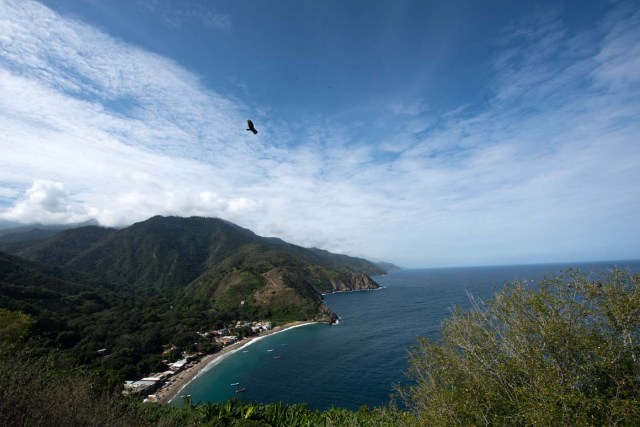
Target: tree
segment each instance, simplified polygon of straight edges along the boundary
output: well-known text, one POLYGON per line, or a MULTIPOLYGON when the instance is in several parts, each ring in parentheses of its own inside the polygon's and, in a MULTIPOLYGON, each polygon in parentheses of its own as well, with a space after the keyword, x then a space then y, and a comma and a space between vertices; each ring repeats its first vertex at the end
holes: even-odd
POLYGON ((28 315, 21 312, 7 310, 0 307, 0 341, 9 346, 15 346, 24 342, 29 337, 30 330, 35 323, 34 319, 28 315))
POLYGON ((495 299, 485 304, 475 301, 470 311, 455 310, 452 316, 444 322, 441 342, 423 340, 411 351, 409 376, 415 384, 398 391, 412 413, 413 424, 425 425, 640 425, 640 276, 617 270, 595 279, 573 270, 559 276, 544 279, 536 286, 520 282, 510 285, 495 295, 495 299))

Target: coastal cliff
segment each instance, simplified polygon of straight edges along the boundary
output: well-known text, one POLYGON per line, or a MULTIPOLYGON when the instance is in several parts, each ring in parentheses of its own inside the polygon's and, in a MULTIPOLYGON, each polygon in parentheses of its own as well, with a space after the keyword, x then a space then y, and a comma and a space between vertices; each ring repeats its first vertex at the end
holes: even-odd
POLYGON ((317 316, 314 320, 320 322, 332 324, 336 323, 339 320, 339 316, 328 308, 326 305, 320 305, 319 312, 317 316))
POLYGON ((374 290, 382 287, 367 275, 363 273, 358 273, 350 272, 342 275, 339 278, 330 280, 331 288, 327 293, 364 290, 374 290))

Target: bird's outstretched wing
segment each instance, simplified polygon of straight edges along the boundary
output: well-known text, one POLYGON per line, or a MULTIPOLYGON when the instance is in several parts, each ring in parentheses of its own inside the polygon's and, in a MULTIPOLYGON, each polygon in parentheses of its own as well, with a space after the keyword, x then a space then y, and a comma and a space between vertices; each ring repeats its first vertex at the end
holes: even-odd
POLYGON ((254 135, 258 133, 258 132, 255 128, 253 122, 251 120, 247 120, 247 122, 248 128, 245 130, 253 132, 254 135))

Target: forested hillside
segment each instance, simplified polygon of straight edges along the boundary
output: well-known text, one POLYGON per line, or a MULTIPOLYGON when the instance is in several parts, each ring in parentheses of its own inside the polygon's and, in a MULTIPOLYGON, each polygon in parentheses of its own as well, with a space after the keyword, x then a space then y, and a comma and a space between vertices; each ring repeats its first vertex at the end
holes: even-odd
POLYGON ((13 234, 9 242, 2 243, 0 247, 14 255, 0 254, 0 307, 30 314, 36 321, 35 331, 45 342, 70 352, 81 362, 116 370, 132 378, 160 368, 163 350, 169 348, 210 351, 212 344, 196 334, 235 320, 271 320, 279 323, 296 320, 334 321, 335 317, 322 303, 321 293, 338 290, 371 289, 379 286, 366 275, 385 272, 366 260, 298 247, 278 239, 261 237, 246 229, 219 219, 194 217, 184 218, 158 216, 121 230, 90 226, 61 231, 50 237, 33 241, 33 233, 27 230, 25 235, 13 234), (98 355, 100 349, 106 349, 108 356, 98 355))

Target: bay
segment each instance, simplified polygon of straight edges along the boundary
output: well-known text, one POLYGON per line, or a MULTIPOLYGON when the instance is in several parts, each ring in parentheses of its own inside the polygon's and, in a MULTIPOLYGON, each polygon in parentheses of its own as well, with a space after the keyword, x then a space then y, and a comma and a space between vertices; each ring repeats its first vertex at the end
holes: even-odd
MULTIPOLYGON (((453 306, 470 307, 469 295, 486 301, 507 282, 525 280, 534 283, 540 279, 573 267, 585 272, 603 272, 615 267, 628 269, 634 272, 640 271, 640 261, 611 262, 401 270, 374 279, 385 288, 378 290, 325 295, 325 303, 341 317, 338 325, 313 324, 295 328, 259 340, 223 360, 200 375, 180 393, 190 394, 194 402, 223 401, 235 397, 245 400, 269 403, 281 401, 287 403, 306 403, 312 408, 326 409, 335 406, 357 409, 364 405, 372 407, 388 403, 396 385, 408 384, 405 373, 408 368, 407 358, 409 349, 416 344, 418 337, 438 338, 442 321, 449 315, 453 306), (241 393, 235 393, 238 387, 247 389, 241 393)), ((180 399, 175 399, 174 404, 181 405, 180 399)))

